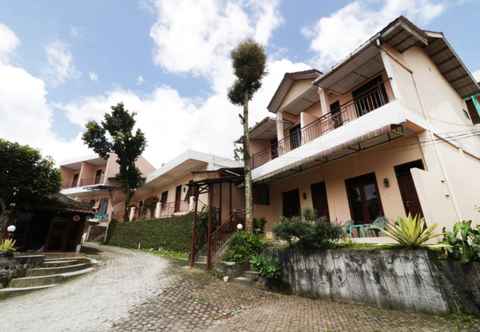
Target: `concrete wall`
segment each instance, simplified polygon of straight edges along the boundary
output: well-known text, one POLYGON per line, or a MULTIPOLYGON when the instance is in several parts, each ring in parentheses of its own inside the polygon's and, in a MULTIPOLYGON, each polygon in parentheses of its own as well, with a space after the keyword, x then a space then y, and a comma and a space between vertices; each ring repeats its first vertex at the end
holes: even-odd
POLYGON ((270 205, 254 205, 254 216, 258 218, 265 217, 268 221, 266 228, 267 232, 271 231, 273 225, 278 222, 282 212, 282 193, 294 189, 299 189, 301 208, 313 208, 310 186, 311 184, 324 181, 326 185, 330 219, 335 222, 342 223, 351 219, 345 184, 345 179, 374 172, 376 177, 384 212, 387 218, 395 219, 400 216, 405 216, 405 212, 393 166, 416 160, 423 159, 415 136, 412 138, 403 138, 360 153, 356 153, 348 157, 309 169, 302 172, 269 182, 270 190, 270 205), (386 177, 391 184, 388 188, 383 185, 383 181, 386 177))
POLYGON ((477 288, 480 281, 480 264, 476 263, 464 265, 458 262, 439 261, 426 251, 420 250, 358 250, 336 249, 305 254, 292 250, 288 250, 278 253, 282 267, 282 280, 289 284, 294 293, 311 297, 320 297, 350 302, 370 304, 378 307, 435 313, 445 313, 461 311, 477 315, 480 311, 480 293, 477 288))

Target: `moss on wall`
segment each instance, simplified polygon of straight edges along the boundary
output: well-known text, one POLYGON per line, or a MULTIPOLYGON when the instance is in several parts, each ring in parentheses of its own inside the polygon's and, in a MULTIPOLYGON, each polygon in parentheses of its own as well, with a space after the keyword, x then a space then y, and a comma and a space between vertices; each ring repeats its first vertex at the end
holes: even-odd
POLYGON ((138 248, 140 242, 141 248, 148 249, 152 248, 157 249, 160 247, 166 249, 185 252, 190 252, 192 232, 192 214, 169 218, 130 222, 126 223, 112 222, 108 238, 108 244, 128 248, 138 248))

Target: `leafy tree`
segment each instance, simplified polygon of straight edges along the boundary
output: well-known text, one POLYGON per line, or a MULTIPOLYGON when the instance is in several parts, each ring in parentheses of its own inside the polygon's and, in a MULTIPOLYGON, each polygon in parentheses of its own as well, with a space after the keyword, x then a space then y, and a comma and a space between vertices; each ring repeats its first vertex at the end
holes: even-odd
POLYGON ((0 232, 4 229, 11 215, 15 208, 28 208, 43 201, 50 195, 56 193, 60 190, 61 182, 61 178, 59 170, 54 166, 54 162, 49 158, 42 158, 40 152, 28 146, 15 143, 0 139, 0 232))
POLYGON ((234 149, 234 159, 237 161, 242 161, 243 159, 243 145, 244 144, 240 145, 235 144, 234 149))
POLYGON ((110 153, 115 153, 117 157, 116 161, 119 165, 120 169, 115 179, 120 185, 120 187, 125 195, 124 216, 124 221, 128 221, 128 210, 131 200, 136 189, 143 184, 144 180, 140 171, 136 166, 136 161, 143 152, 146 146, 146 140, 144 134, 140 129, 134 130, 136 113, 131 113, 124 107, 123 103, 119 103, 111 108, 113 112, 105 114, 104 119, 100 124, 95 121, 91 121, 86 124, 87 131, 83 135, 83 141, 101 157, 107 159, 110 153))
POLYGON ((243 128, 243 152, 245 184, 245 219, 247 229, 252 229, 253 219, 253 207, 252 188, 251 165, 250 144, 249 129, 249 102, 253 97, 254 93, 261 87, 261 80, 266 74, 266 56, 264 48, 253 40, 247 40, 240 43, 231 53, 233 68, 236 79, 233 85, 229 90, 228 97, 233 104, 243 106, 243 114, 239 114, 243 128))

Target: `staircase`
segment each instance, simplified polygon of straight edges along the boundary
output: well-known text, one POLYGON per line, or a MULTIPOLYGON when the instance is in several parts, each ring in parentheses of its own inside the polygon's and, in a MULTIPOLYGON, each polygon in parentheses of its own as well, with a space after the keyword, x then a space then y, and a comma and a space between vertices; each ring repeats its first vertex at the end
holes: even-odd
POLYGON ((70 257, 54 257, 46 258, 42 264, 38 267, 32 268, 26 271, 25 277, 15 278, 10 281, 7 288, 0 289, 0 299, 15 295, 26 293, 32 291, 54 287, 61 283, 71 279, 88 273, 94 271, 94 266, 97 262, 94 260, 86 257, 76 256, 70 257))

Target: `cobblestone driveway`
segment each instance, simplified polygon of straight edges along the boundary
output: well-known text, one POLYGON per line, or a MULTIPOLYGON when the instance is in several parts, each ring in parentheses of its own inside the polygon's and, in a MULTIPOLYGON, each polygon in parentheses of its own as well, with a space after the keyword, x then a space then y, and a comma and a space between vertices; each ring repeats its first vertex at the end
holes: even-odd
POLYGON ((466 322, 443 317, 384 310, 360 305, 344 304, 323 300, 314 300, 292 296, 276 294, 221 281, 205 273, 180 267, 156 256, 127 250, 107 248, 104 255, 107 259, 105 267, 96 273, 53 289, 11 299, 0 303, 0 331, 113 331, 303 331, 451 331, 480 331, 480 321, 470 320, 466 322))

